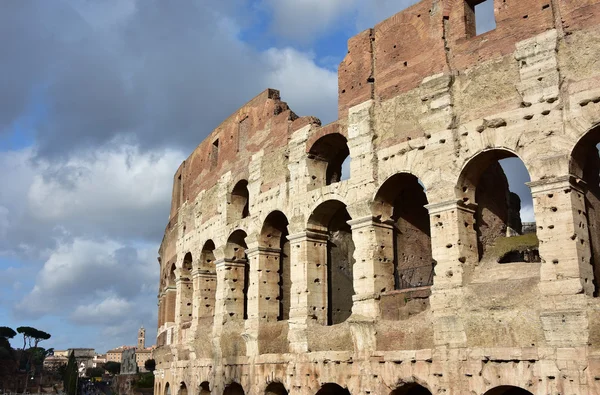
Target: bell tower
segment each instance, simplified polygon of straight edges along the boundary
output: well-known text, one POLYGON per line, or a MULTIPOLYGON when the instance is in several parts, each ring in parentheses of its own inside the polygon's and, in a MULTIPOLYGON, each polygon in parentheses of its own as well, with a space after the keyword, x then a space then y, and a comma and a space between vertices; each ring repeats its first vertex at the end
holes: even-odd
POLYGON ((140 349, 145 349, 145 330, 143 326, 138 330, 138 339, 137 348, 140 349))

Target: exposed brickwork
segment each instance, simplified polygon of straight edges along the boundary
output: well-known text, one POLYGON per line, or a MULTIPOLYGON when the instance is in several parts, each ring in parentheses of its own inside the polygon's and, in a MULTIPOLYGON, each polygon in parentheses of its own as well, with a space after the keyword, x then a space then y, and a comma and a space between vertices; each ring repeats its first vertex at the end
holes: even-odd
POLYGON ((339 66, 339 120, 324 126, 316 117, 297 117, 272 89, 264 91, 218 126, 181 166, 174 177, 171 215, 159 252, 160 272, 156 395, 175 394, 181 388, 197 393, 296 394, 501 394, 516 387, 533 394, 600 394, 600 302, 597 298, 600 268, 598 162, 596 146, 600 139, 600 0, 495 0, 496 30, 474 35, 473 0, 424 0, 348 40, 348 54, 339 66), (520 157, 529 173, 540 262, 498 263, 494 248, 518 224, 498 159, 520 157), (340 165, 349 151, 350 178, 339 181, 340 165))

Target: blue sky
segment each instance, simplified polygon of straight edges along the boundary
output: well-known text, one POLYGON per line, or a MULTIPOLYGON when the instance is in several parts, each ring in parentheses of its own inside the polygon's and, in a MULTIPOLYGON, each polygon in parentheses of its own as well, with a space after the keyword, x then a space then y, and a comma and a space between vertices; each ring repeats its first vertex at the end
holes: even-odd
POLYGON ((337 104, 337 65, 346 52, 347 38, 414 3, 404 0, 223 0, 216 2, 193 0, 170 3, 157 0, 58 0, 51 2, 23 0, 5 3, 0 18, 0 53, 4 54, 0 77, 0 181, 0 325, 37 327, 52 334, 52 339, 42 345, 59 349, 70 347, 93 347, 102 352, 119 345, 135 343, 138 326, 145 325, 150 345, 154 341, 156 326, 156 294, 158 286, 157 251, 169 212, 172 175, 185 157, 219 122, 248 100, 269 86, 281 90, 282 96, 299 115, 315 115, 326 123, 335 120, 337 104))

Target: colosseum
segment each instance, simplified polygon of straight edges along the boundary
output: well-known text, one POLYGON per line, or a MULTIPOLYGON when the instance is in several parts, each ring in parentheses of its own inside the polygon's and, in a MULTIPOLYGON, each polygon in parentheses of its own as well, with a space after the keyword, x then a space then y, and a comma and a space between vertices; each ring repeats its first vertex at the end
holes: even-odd
POLYGON ((494 0, 495 29, 479 35, 476 28, 480 0, 424 0, 348 40, 348 53, 340 64, 337 121, 323 126, 316 117, 295 115, 276 90, 267 89, 230 116, 205 139, 181 165, 174 177, 170 217, 160 249, 159 311, 154 394, 158 395, 409 394, 600 394, 600 213, 600 0, 494 0), (522 165, 532 218, 521 218, 525 203, 509 184, 505 161, 522 165))

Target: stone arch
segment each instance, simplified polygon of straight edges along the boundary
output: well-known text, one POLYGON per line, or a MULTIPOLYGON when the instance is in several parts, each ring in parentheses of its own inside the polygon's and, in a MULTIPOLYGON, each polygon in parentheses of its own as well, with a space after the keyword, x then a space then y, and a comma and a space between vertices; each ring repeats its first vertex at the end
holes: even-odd
POLYGON ((279 382, 272 382, 266 387, 265 391, 265 395, 288 395, 288 392, 283 384, 279 382))
MULTIPOLYGON (((530 215, 533 220, 524 224, 521 218, 521 200, 519 196, 510 190, 507 177, 500 162, 512 158, 516 158, 513 163, 519 166, 518 172, 522 172, 527 184, 530 180, 530 173, 522 159, 512 151, 504 148, 496 148, 482 151, 467 160, 461 171, 456 188, 457 197, 464 205, 473 209, 474 213, 474 221, 473 226, 476 233, 478 260, 488 257, 501 263, 516 262, 540 262, 534 217, 532 205, 530 215), (520 238, 511 240, 507 239, 514 236, 520 238)), ((531 199, 530 190, 526 198, 531 199)), ((469 228, 470 224, 466 222, 464 226, 469 228)))
POLYGON ((181 324, 191 323, 192 315, 193 308, 192 304, 193 300, 193 293, 192 274, 193 258, 191 252, 187 252, 184 257, 180 274, 179 283, 179 317, 181 324))
POLYGON ((197 263, 197 274, 194 278, 194 292, 196 296, 194 298, 194 303, 196 303, 195 311, 199 319, 208 318, 212 318, 214 314, 217 285, 217 279, 215 262, 216 262, 214 251, 216 250, 213 240, 209 239, 204 244, 200 253, 200 258, 197 263))
POLYGON ((342 172, 342 167, 348 167, 343 165, 350 154, 346 137, 339 133, 332 133, 324 136, 315 141, 308 151, 308 167, 310 178, 310 190, 338 182, 344 178, 342 172))
POLYGON ((236 183, 234 187, 229 195, 228 204, 228 220, 230 223, 247 217, 250 215, 249 208, 249 199, 248 180, 242 179, 236 183))
POLYGON ((242 386, 236 382, 232 382, 232 383, 226 386, 224 391, 223 394, 226 395, 245 395, 245 393, 242 386))
POLYGON ((587 227, 590 243, 590 263, 593 269, 595 290, 594 295, 597 296, 600 294, 600 156, 598 147, 600 144, 600 124, 590 130, 580 138, 572 150, 569 163, 569 174, 578 180, 584 195, 585 211, 587 222, 587 227))
POLYGON ((322 385, 318 392, 317 391, 316 395, 350 395, 349 389, 345 388, 344 388, 337 384, 333 383, 327 383, 323 385, 322 385))
POLYGON ((165 299, 165 323, 171 322, 171 323, 175 322, 175 309, 177 296, 176 285, 176 264, 172 263, 169 268, 167 282, 167 287, 165 299))
POLYGON ((199 395, 209 395, 211 394, 209 382, 205 381, 201 383, 199 387, 199 395))
POLYGON ((178 395, 188 395, 187 387, 185 383, 185 382, 182 381, 179 388, 178 395))
POLYGON ((170 385, 168 381, 165 385, 164 395, 171 395, 170 385))
POLYGON ((225 262, 231 267, 236 269, 237 282, 242 288, 243 298, 243 319, 248 319, 248 296, 249 274, 249 267, 247 255, 246 256, 247 245, 245 240, 247 236, 246 232, 240 229, 233 232, 228 239, 225 248, 225 262))
POLYGON ((484 393, 486 394, 483 395, 533 395, 532 393, 519 387, 513 386, 500 386, 492 389, 484 393))
POLYGON ((267 279, 267 287, 277 287, 276 297, 277 303, 277 320, 287 320, 289 316, 291 293, 290 243, 287 238, 289 221, 283 212, 279 211, 272 211, 266 218, 263 224, 259 238, 259 247, 265 249, 263 252, 267 254, 266 258, 275 261, 273 267, 267 268, 267 273, 272 274, 267 279))
POLYGON ((321 276, 315 279, 315 283, 320 283, 322 288, 326 289, 327 296, 326 303, 327 318, 327 324, 331 325, 343 322, 351 315, 352 305, 352 298, 354 294, 353 279, 354 251, 355 247, 352 238, 352 230, 348 223, 351 219, 345 204, 338 200, 327 200, 315 208, 308 220, 308 230, 318 235, 323 242, 314 243, 312 255, 321 276))
POLYGON ((433 279, 433 263, 431 241, 430 216, 426 207, 428 203, 425 189, 419 179, 410 173, 397 173, 386 180, 378 190, 373 201, 372 208, 373 216, 383 223, 391 224, 391 237, 388 247, 393 248, 394 254, 394 289, 398 290, 432 285, 433 279))
POLYGON ((389 393, 391 395, 432 395, 432 393, 425 387, 417 383, 407 383, 399 386, 389 393))

